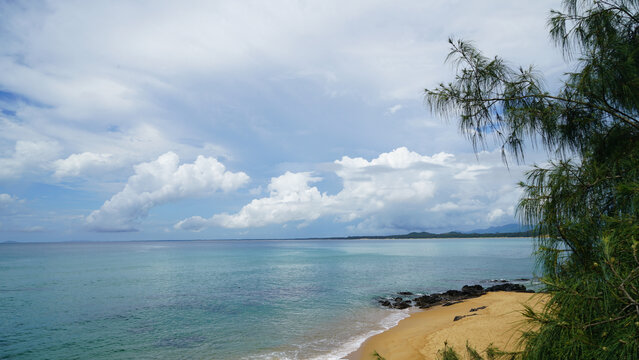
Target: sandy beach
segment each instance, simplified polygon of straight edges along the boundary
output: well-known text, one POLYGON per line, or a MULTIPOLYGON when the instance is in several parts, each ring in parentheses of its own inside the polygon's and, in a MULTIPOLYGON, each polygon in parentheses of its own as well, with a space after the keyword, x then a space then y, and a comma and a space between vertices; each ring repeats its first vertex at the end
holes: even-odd
POLYGON ((350 360, 365 360, 374 359, 372 354, 376 351, 387 360, 436 359, 438 350, 442 349, 445 341, 461 354, 465 354, 466 341, 483 355, 486 348, 491 343, 502 350, 510 351, 517 350, 520 330, 525 318, 520 314, 525 303, 539 310, 546 299, 545 295, 539 294, 508 292, 492 292, 477 298, 469 299, 463 302, 449 306, 438 306, 415 313, 403 320, 396 326, 367 340, 358 350, 346 358, 350 360), (471 315, 455 321, 455 316, 471 315), (485 308, 470 312, 474 308, 485 307, 485 308))

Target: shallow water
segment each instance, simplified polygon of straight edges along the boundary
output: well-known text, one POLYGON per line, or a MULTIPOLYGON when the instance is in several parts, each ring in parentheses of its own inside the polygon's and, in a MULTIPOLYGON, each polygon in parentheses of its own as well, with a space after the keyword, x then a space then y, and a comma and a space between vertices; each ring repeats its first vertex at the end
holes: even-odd
POLYGON ((487 238, 483 239, 355 240, 191 241, 9 244, 0 244, 0 355, 2 359, 274 359, 338 358, 357 348, 363 339, 394 324, 406 315, 407 311, 380 309, 374 299, 404 290, 427 293, 441 291, 491 279, 531 278, 533 274, 532 241, 527 238, 487 238))

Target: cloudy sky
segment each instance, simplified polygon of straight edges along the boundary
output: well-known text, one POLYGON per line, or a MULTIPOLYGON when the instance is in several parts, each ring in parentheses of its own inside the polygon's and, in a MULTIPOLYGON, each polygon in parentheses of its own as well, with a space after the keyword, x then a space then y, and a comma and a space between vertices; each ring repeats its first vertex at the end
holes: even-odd
POLYGON ((525 166, 504 166, 497 146, 475 155, 469 142, 459 134, 455 121, 445 121, 425 108, 422 90, 452 79, 453 69, 443 62, 448 52, 447 37, 470 39, 489 56, 500 55, 514 65, 534 65, 548 77, 551 88, 567 67, 548 38, 546 26, 549 9, 559 7, 559 1, 330 0, 214 1, 29 1, 0 1, 0 241, 26 241, 307 237, 314 236, 365 235, 428 231, 468 230, 515 223, 514 206, 520 194, 516 185, 527 165, 544 160, 543 154, 533 154, 525 166))

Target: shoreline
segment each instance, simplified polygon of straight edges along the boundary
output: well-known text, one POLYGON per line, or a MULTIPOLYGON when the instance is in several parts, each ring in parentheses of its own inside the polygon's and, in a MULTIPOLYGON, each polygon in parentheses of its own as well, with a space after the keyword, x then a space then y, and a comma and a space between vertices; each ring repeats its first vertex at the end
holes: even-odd
POLYGON ((360 345, 359 349, 347 355, 344 359, 351 360, 364 360, 375 359, 372 354, 376 351, 387 360, 420 359, 436 359, 438 350, 442 349, 445 341, 460 354, 465 354, 466 341, 483 355, 486 349, 491 343, 502 350, 513 351, 518 349, 519 334, 525 321, 521 312, 525 303, 539 310, 547 299, 547 295, 542 293, 506 292, 500 291, 490 293, 447 306, 439 305, 414 312, 402 320, 395 326, 378 334, 368 338, 360 345), (461 316, 462 319, 454 320, 456 316, 461 316))

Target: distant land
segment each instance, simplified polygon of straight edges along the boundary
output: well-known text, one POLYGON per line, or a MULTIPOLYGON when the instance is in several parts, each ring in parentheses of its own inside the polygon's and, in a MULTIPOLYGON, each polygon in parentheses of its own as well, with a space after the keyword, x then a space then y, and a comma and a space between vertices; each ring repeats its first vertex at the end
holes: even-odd
MULTIPOLYGON (((529 227, 523 227, 517 224, 509 224, 501 226, 482 229, 478 229, 465 232, 457 231, 452 231, 444 233, 418 232, 412 232, 407 234, 387 235, 351 236, 295 238, 283 239, 278 240, 335 240, 382 239, 426 239, 449 238, 479 238, 502 237, 531 237, 535 236, 534 230, 529 227)), ((261 239, 215 239, 218 240, 274 240, 265 238, 261 239)), ((9 240, 0 242, 0 244, 6 244, 23 243, 21 242, 9 240)), ((190 240, 178 240, 181 241, 198 241, 215 240, 213 239, 194 239, 190 240)), ((136 240, 139 241, 176 241, 174 240, 136 240)), ((92 242, 90 241, 70 241, 73 242, 92 242)))
POLYGON ((451 232, 437 234, 426 232, 412 232, 408 234, 380 236, 352 236, 346 237, 343 239, 417 239, 440 238, 479 238, 502 237, 532 237, 535 233, 532 231, 505 233, 465 233, 453 231, 451 232))
POLYGON ((484 229, 479 229, 466 232, 454 231, 443 233, 417 232, 413 232, 406 234, 375 236, 352 236, 337 238, 340 239, 411 239, 434 238, 478 238, 501 237, 531 237, 536 235, 533 229, 529 227, 525 227, 518 224, 509 224, 506 225, 484 229))

